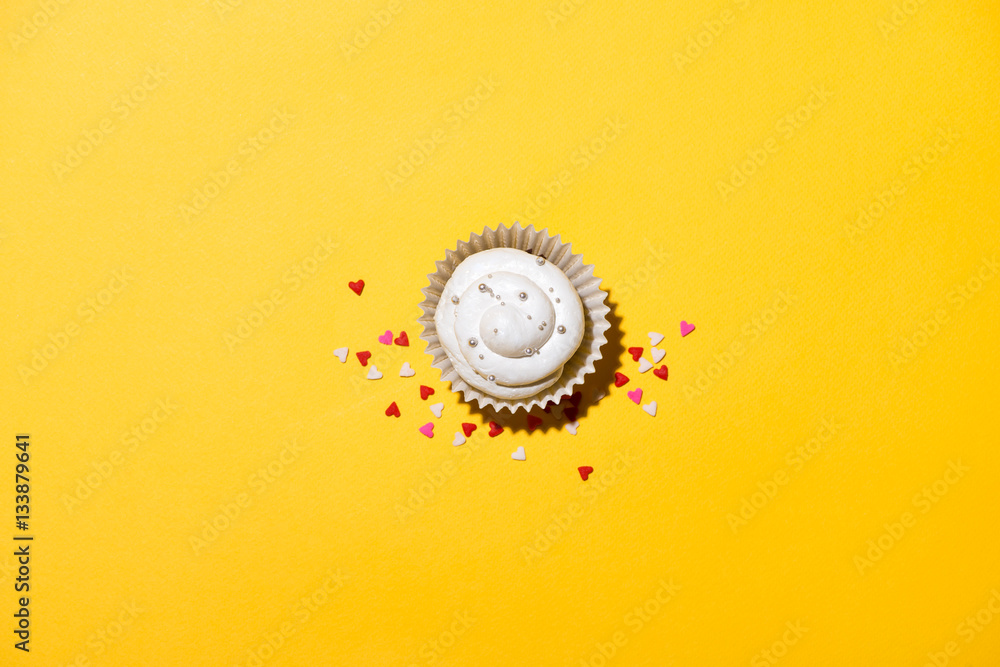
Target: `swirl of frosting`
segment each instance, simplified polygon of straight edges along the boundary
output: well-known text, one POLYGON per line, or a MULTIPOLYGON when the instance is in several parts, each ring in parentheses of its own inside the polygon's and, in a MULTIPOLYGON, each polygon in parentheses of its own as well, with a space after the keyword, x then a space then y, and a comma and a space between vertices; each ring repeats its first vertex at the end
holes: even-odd
POLYGON ((507 399, 526 399, 558 381, 565 364, 578 349, 584 335, 584 311, 578 292, 561 269, 540 257, 513 248, 497 248, 476 253, 462 261, 448 280, 435 313, 435 320, 439 338, 453 365, 465 381, 486 394, 507 399))

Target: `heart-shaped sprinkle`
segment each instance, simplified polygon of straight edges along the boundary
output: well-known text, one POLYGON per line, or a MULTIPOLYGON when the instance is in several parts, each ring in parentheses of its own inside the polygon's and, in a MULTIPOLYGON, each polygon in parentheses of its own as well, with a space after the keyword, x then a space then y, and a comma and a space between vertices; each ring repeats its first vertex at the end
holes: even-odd
POLYGON ((638 369, 640 373, 644 373, 648 371, 653 368, 653 364, 648 360, 642 357, 639 361, 639 365, 638 369))
POLYGON ((495 437, 501 434, 504 429, 499 425, 495 422, 491 421, 489 423, 490 428, 489 435, 491 437, 495 437))
POLYGON ((573 422, 577 421, 578 411, 577 407, 570 406, 564 409, 564 416, 567 421, 573 422))
POLYGON ((371 351, 361 351, 356 353, 356 355, 360 362, 362 366, 367 366, 368 360, 371 356, 371 351))
POLYGON ((656 376, 664 380, 668 380, 668 367, 665 365, 661 365, 661 367, 653 371, 656 376))
POLYGON ((565 406, 562 404, 557 404, 550 407, 550 414, 552 414, 555 419, 560 420, 562 419, 565 406))
POLYGON ((462 423, 462 428, 464 433, 467 438, 478 428, 475 424, 469 423, 462 423))
POLYGON ((582 393, 578 391, 572 394, 569 398, 563 400, 568 400, 569 403, 575 407, 579 407, 579 406, 582 401, 582 393))
POLYGON ((527 417, 527 425, 529 432, 533 432, 542 422, 542 418, 529 414, 527 417))
POLYGON ((631 355, 634 361, 638 361, 641 356, 642 356, 643 352, 643 347, 632 347, 627 349, 631 355))
POLYGON ((525 451, 523 446, 519 446, 517 450, 510 455, 513 460, 524 461, 526 460, 525 451))
POLYGON ((680 323, 680 330, 682 337, 686 336, 690 333, 695 330, 695 326, 686 322, 685 320, 680 323))
POLYGON ((658 363, 662 360, 665 355, 665 351, 652 347, 651 350, 651 355, 653 363, 658 363))
POLYGON ((583 481, 587 481, 590 474, 594 471, 593 467, 589 466, 582 466, 577 468, 583 481))
POLYGON ((385 345, 391 345, 393 340, 393 336, 392 331, 388 330, 377 338, 379 342, 385 345))
POLYGON ((349 282, 350 289, 360 296, 365 286, 364 280, 359 280, 355 282, 349 282))
POLYGON ((434 434, 433 432, 434 426, 433 422, 429 422, 422 426, 417 430, 424 435, 429 438, 433 438, 434 434))
POLYGON ((571 434, 575 436, 577 433, 577 429, 579 425, 579 421, 572 421, 566 425, 565 430, 571 434))
POLYGON ((405 331, 402 331, 394 340, 395 344, 399 346, 408 347, 409 344, 408 337, 405 331))
POLYGON ((628 397, 636 404, 640 404, 643 392, 641 388, 636 388, 636 389, 627 393, 628 397))
POLYGON ((423 400, 426 400, 427 398, 435 393, 434 389, 420 384, 420 395, 423 400))
POLYGON ((659 344, 663 339, 664 335, 657 332, 649 332, 648 336, 650 340, 650 345, 655 346, 659 344))
POLYGON ((404 362, 399 373, 400 377, 412 377, 416 373, 409 364, 408 362, 404 362))
POLYGON ((628 383, 630 380, 627 376, 617 371, 615 374, 615 383, 614 383, 616 387, 621 387, 628 383))
POLYGON ((333 354, 339 359, 341 363, 345 363, 349 352, 349 348, 345 347, 334 350, 333 354))
POLYGON ((443 401, 429 406, 430 411, 436 416, 434 417, 440 418, 442 414, 444 406, 443 401))
POLYGON ((377 366, 373 364, 369 370, 367 376, 368 379, 373 380, 382 379, 383 375, 377 368, 377 366))
POLYGON ((643 406, 642 409, 648 414, 655 417, 657 409, 657 401, 653 401, 648 404, 643 406))
POLYGON ((396 402, 392 402, 388 408, 385 411, 386 416, 394 416, 398 418, 400 415, 400 411, 396 402))
POLYGON ((461 432, 456 432, 455 437, 453 441, 453 446, 459 446, 465 443, 466 439, 461 432))

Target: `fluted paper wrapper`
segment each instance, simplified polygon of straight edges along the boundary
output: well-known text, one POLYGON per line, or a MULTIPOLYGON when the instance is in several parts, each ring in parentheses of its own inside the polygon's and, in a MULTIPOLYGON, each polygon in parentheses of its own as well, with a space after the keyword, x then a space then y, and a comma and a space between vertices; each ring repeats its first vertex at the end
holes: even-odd
POLYGON ((456 250, 446 250, 445 260, 436 262, 437 272, 428 275, 430 285, 422 290, 425 299, 420 306, 424 314, 418 320, 423 326, 421 337, 427 344, 426 351, 434 357, 433 366, 441 369, 441 379, 451 383, 452 390, 463 394, 464 400, 477 403, 480 408, 492 407, 496 411, 507 410, 513 413, 521 409, 530 410, 537 406, 542 407, 571 395, 578 385, 582 385, 586 376, 595 371, 595 363, 602 358, 601 348, 607 343, 606 333, 610 326, 607 316, 610 310, 606 302, 607 293, 599 288, 601 279, 594 276, 594 266, 583 263, 582 255, 572 253, 571 244, 562 242, 560 236, 551 237, 547 229, 536 231, 533 226, 512 225, 494 230, 487 228, 480 234, 472 234, 467 242, 458 240, 456 250), (544 258, 563 271, 577 290, 584 309, 584 336, 579 348, 564 366, 560 378, 552 385, 533 396, 518 400, 499 398, 480 391, 465 381, 454 367, 439 339, 435 319, 438 303, 446 285, 459 264, 473 254, 496 248, 515 248, 544 258))

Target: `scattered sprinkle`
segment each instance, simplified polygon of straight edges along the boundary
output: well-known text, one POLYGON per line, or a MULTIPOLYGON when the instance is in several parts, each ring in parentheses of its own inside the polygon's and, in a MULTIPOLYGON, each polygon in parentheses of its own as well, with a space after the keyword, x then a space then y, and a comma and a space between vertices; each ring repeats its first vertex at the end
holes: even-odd
POLYGON ((466 437, 460 432, 456 432, 453 441, 453 446, 460 446, 466 442, 466 437))
POLYGON ((396 402, 392 402, 388 408, 385 411, 386 416, 391 416, 400 417, 400 411, 396 402))
POLYGON ((651 355, 653 363, 658 363, 662 360, 665 355, 665 351, 654 347, 651 350, 651 355))
POLYGON ((339 359, 342 364, 346 362, 349 351, 348 347, 342 347, 334 350, 333 354, 339 359))
POLYGON ((579 425, 579 421, 572 421, 567 424, 565 428, 570 434, 575 436, 577 433, 577 429, 579 425))
POLYGON ((644 373, 648 371, 653 368, 653 364, 648 360, 642 357, 639 361, 639 365, 638 369, 640 373, 644 373))
POLYGON ((615 383, 614 383, 616 387, 621 387, 628 383, 630 380, 627 376, 620 372, 616 372, 615 375, 615 383))
POLYGON ((668 367, 665 365, 661 365, 661 367, 653 371, 656 376, 664 380, 668 380, 668 367))
POLYGON ((408 337, 405 331, 402 331, 398 337, 396 337, 394 341, 396 345, 406 347, 410 346, 409 345, 408 337))
POLYGON ((377 338, 379 342, 385 345, 391 345, 393 341, 393 336, 392 331, 388 330, 377 338))
POLYGON ((429 406, 430 411, 436 416, 434 417, 441 418, 444 406, 443 402, 440 402, 429 406))
POLYGON ((400 377, 411 377, 415 375, 415 372, 409 364, 408 362, 404 362, 399 373, 400 377))
POLYGON ((427 398, 435 393, 434 389, 431 388, 424 385, 420 385, 420 395, 423 401, 427 399, 427 398))
POLYGON ((478 428, 475 424, 469 423, 462 423, 462 428, 464 433, 467 438, 478 428))
POLYGON ((648 404, 643 406, 642 408, 645 412, 651 416, 655 417, 657 409, 657 401, 653 401, 648 404))
POLYGON ((682 337, 686 336, 690 333, 695 330, 695 326, 683 320, 680 324, 680 331, 682 337))
POLYGON ((632 347, 627 349, 631 355, 634 361, 638 361, 643 353, 643 347, 632 347))
POLYGON ((382 378, 383 374, 378 370, 376 365, 373 364, 369 370, 367 376, 368 380, 377 380, 382 378))
POLYGON ((526 460, 525 450, 523 446, 519 446, 517 450, 510 455, 513 460, 524 461, 526 460))
POLYGON ((643 392, 641 388, 636 388, 635 390, 629 391, 627 395, 632 401, 638 405, 641 400, 643 392))
POLYGON ((424 435, 429 438, 433 438, 434 434, 433 432, 434 426, 433 422, 429 422, 422 426, 417 430, 424 435))
POLYGON ((542 418, 529 414, 527 416, 527 427, 529 432, 533 432, 542 422, 542 418))
POLYGON ((350 289, 360 296, 365 286, 364 280, 359 280, 355 282, 348 282, 350 289))
POLYGON ((368 360, 371 356, 371 351, 361 351, 356 353, 356 355, 360 362, 362 366, 367 366, 368 360))
POLYGON ((655 346, 659 344, 664 338, 663 334, 656 332, 649 332, 648 336, 650 340, 650 345, 655 346))
POLYGON ((503 433, 503 428, 495 422, 491 421, 489 423, 490 428, 489 435, 491 437, 495 437, 503 433))
POLYGON ((593 467, 589 466, 582 466, 577 468, 583 481, 587 481, 590 474, 594 471, 593 467))

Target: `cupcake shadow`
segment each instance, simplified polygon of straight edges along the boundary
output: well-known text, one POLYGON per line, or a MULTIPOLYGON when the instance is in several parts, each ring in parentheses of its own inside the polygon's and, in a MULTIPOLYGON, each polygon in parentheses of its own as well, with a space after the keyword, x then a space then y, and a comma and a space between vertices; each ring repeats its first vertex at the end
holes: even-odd
POLYGON ((599 401, 608 396, 615 379, 615 373, 621 366, 620 359, 625 351, 620 318, 617 313, 617 304, 612 300, 610 290, 605 302, 609 308, 606 318, 610 326, 605 333, 607 341, 601 348, 602 357, 595 364, 595 370, 586 376, 583 384, 575 388, 573 395, 564 399, 558 404, 551 402, 544 408, 536 407, 527 412, 520 410, 513 414, 506 410, 498 411, 489 406, 482 408, 469 402, 472 413, 480 416, 485 423, 492 421, 513 432, 563 430, 573 421, 582 421, 599 401), (533 430, 529 426, 529 418, 535 426, 533 430))

